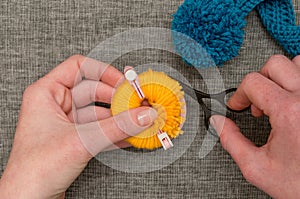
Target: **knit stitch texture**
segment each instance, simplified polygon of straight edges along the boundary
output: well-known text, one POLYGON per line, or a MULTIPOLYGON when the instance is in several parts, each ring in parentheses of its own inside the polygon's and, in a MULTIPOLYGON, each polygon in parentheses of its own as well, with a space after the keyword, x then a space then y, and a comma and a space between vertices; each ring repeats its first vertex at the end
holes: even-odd
POLYGON ((173 36, 175 49, 183 58, 186 62, 194 66, 203 68, 217 65, 222 66, 227 61, 237 56, 243 42, 244 34, 244 28, 246 24, 245 17, 259 4, 258 9, 263 23, 272 36, 284 47, 287 52, 294 56, 300 53, 300 28, 296 26, 294 10, 291 0, 267 0, 262 2, 262 0, 247 0, 243 1, 233 0, 186 0, 178 9, 173 17, 172 26, 172 30, 182 33, 194 40, 198 43, 198 47, 190 42, 179 41, 183 38, 177 36, 173 36), (208 64, 207 60, 200 55, 205 51, 211 57, 215 64, 208 64))
POLYGON ((268 31, 275 39, 290 55, 295 56, 300 54, 300 26, 296 26, 296 19, 293 5, 291 0, 265 0, 264 2, 259 4, 256 9, 261 17, 262 22, 268 31))

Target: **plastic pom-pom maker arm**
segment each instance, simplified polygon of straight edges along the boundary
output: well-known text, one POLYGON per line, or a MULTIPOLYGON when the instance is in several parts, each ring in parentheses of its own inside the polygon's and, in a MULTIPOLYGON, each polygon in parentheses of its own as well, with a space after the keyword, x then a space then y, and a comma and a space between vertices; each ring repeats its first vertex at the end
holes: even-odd
MULTIPOLYGON (((125 77, 128 82, 133 86, 139 97, 139 98, 143 100, 145 97, 145 96, 141 88, 138 80, 138 76, 136 72, 132 67, 128 66, 126 66, 124 70, 125 77)), ((173 147, 173 144, 170 138, 167 133, 160 130, 158 130, 157 135, 158 138, 164 149, 165 150, 169 149, 169 148, 173 147)))

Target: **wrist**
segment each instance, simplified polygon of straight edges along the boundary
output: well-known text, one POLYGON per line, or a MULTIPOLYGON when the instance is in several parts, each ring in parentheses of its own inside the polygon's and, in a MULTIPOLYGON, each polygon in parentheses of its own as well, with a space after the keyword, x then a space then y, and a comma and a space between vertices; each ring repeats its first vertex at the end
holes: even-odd
POLYGON ((24 189, 20 189, 18 188, 13 184, 8 181, 7 181, 2 178, 0 180, 0 198, 3 199, 17 199, 15 198, 22 199, 32 199, 36 198, 43 199, 64 199, 65 197, 65 193, 60 194, 56 196, 50 197, 44 197, 40 196, 37 192, 29 191, 29 190, 26 186, 24 189))
POLYGON ((13 176, 7 176, 5 172, 0 180, 0 199, 52 199, 64 199, 65 197, 65 193, 61 193, 52 195, 50 197, 47 193, 47 191, 40 187, 34 185, 39 183, 35 183, 31 180, 32 181, 28 180, 25 181, 13 176))

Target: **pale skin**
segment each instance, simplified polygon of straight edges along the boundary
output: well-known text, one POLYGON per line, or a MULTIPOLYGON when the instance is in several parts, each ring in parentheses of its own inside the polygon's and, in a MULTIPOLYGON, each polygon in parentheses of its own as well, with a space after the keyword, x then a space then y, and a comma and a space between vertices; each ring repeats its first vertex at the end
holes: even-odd
POLYGON ((128 147, 127 142, 121 141, 128 137, 134 135, 149 127, 156 118, 156 113, 152 108, 142 107, 124 112, 112 118, 109 109, 98 107, 85 107, 95 100, 109 103, 117 85, 124 80, 122 73, 113 67, 91 59, 87 59, 79 54, 66 60, 44 77, 28 87, 24 93, 12 150, 5 170, 0 181, 0 199, 43 199, 64 198, 64 193, 71 184, 79 175, 93 156, 102 151, 120 147, 128 147))
MULTIPOLYGON (((12 150, 5 170, 0 181, 0 198, 48 199, 63 198, 65 192, 71 184, 79 175, 93 156, 99 152, 129 145, 122 140, 128 137, 137 134, 150 126, 156 117, 156 113, 152 108, 142 107, 125 112, 113 117, 108 109, 97 107, 85 107, 93 101, 110 102, 116 87, 124 80, 122 73, 107 64, 76 55, 68 59, 42 78, 27 88, 24 94, 12 150)), ((291 61, 285 57, 277 55, 270 58, 259 72, 247 75, 227 104, 233 109, 239 110, 251 106, 252 115, 258 117, 264 114, 269 116, 272 129, 267 143, 261 147, 256 147, 252 142, 245 138, 234 122, 221 116, 212 116, 211 122, 219 134, 222 146, 228 151, 240 168, 246 180, 253 184, 275 198, 295 198, 300 195, 300 157, 299 153, 300 149, 299 123, 300 115, 300 56, 291 61)))
POLYGON ((220 137, 221 144, 229 153, 238 165, 245 178, 251 183, 267 193, 274 198, 299 198, 300 194, 300 133, 299 135, 300 124, 300 56, 296 57, 291 61, 287 58, 278 54, 269 59, 259 72, 247 75, 241 83, 234 95, 228 100, 228 106, 236 110, 241 110, 251 105, 252 116, 259 117, 264 114, 268 116, 272 128, 267 143, 261 147, 257 147, 242 134, 234 122, 227 118, 219 116, 214 116, 211 120, 220 137))

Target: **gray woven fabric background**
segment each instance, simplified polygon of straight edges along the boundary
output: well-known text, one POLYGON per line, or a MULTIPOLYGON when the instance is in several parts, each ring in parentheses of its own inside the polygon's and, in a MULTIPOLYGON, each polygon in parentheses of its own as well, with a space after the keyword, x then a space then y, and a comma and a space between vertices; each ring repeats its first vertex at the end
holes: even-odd
MULTIPOLYGON (((16 1, 0 0, 0 85, 0 174, 3 172, 10 152, 22 97, 22 93, 27 86, 44 75, 61 62, 73 54, 81 54, 86 55, 100 42, 116 34, 133 28, 148 27, 159 27, 170 28, 172 15, 183 1, 139 0, 97 0, 75 1, 71 0, 57 1, 53 0, 45 1, 30 0, 16 1)), ((114 170, 93 159, 84 171, 68 190, 66 198, 208 198, 269 198, 266 194, 246 182, 231 157, 217 144, 207 157, 203 159, 198 158, 199 147, 202 143, 205 132, 201 119, 198 133, 192 145, 182 157, 167 167, 160 170, 147 173, 132 174, 114 170)), ((263 27, 257 14, 254 10, 247 18, 248 22, 245 32, 245 40, 239 56, 227 63, 220 70, 227 88, 236 87, 247 73, 258 70, 271 55, 284 52, 268 34, 263 27)), ((166 52, 151 50, 141 50, 143 51, 130 53, 115 62, 116 67, 120 68, 125 65, 135 65, 156 62, 160 60, 187 69, 183 71, 184 75, 189 76, 191 71, 179 58, 166 52)), ((258 145, 262 145, 267 139, 269 127, 266 118, 254 119, 247 112, 234 118, 243 131, 243 133, 258 145)), ((298 23, 300 19, 300 5, 299 0, 294 0, 298 23)), ((197 80, 191 77, 190 81, 196 87, 201 88, 197 80)))

